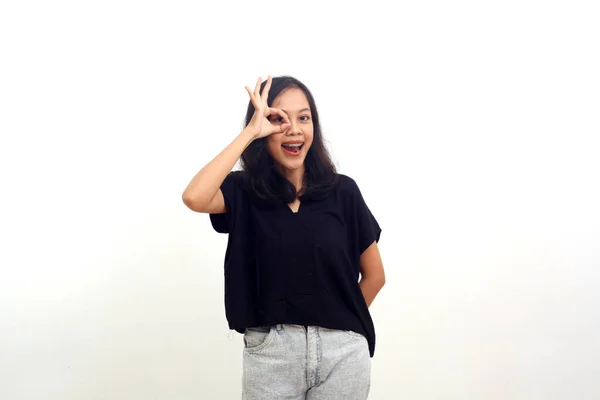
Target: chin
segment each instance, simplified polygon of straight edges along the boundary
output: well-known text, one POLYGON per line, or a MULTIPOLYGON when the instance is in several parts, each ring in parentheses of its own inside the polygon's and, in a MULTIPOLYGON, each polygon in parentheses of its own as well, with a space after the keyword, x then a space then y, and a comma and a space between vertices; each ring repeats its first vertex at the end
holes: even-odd
POLYGON ((302 160, 296 160, 292 161, 286 160, 281 160, 279 163, 282 167, 288 170, 294 170, 298 169, 302 167, 304 163, 304 159, 300 159, 302 160))

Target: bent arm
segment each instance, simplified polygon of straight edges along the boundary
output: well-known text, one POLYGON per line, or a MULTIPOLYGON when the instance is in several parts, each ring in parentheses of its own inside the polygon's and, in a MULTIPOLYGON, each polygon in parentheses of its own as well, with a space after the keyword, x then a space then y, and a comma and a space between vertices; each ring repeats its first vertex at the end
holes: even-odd
POLYGON ((361 278, 359 285, 368 307, 370 307, 376 296, 385 283, 385 275, 382 261, 378 247, 377 242, 373 242, 362 254, 360 258, 361 274, 361 278))
POLYGON ((200 170, 192 179, 182 194, 183 201, 187 207, 194 211, 202 213, 222 213, 226 212, 224 199, 220 188, 223 182, 238 160, 243 152, 257 136, 250 130, 244 129, 226 148, 200 170))

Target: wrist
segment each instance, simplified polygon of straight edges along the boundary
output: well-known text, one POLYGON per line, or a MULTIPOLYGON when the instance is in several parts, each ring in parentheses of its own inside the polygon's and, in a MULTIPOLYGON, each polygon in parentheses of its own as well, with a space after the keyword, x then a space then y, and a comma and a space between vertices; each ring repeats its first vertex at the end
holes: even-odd
POLYGON ((258 138, 258 132, 248 127, 247 127, 243 129, 240 135, 241 136, 242 136, 250 141, 252 141, 258 138))

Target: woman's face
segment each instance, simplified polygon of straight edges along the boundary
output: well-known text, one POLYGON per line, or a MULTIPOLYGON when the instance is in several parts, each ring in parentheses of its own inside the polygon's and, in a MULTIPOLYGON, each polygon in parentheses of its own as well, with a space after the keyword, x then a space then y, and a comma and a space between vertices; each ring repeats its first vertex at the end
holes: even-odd
MULTIPOLYGON (((307 154, 313 141, 314 128, 309 103, 303 91, 297 88, 289 88, 280 93, 274 100, 271 107, 281 109, 288 117, 290 122, 290 126, 285 132, 272 134, 266 138, 267 151, 280 166, 288 170, 294 170, 302 167, 307 154)), ((282 118, 275 115, 271 121, 274 124, 282 124, 282 118)))

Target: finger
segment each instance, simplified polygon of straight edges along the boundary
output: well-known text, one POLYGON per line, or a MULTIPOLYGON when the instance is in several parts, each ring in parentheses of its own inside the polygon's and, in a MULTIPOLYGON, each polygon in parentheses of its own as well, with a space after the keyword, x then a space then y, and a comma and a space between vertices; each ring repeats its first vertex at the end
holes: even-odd
POLYGON ((266 102, 267 104, 268 94, 271 87, 272 81, 272 77, 269 75, 265 86, 262 93, 261 98, 265 104, 266 102))
POLYGON ((284 132, 291 127, 291 124, 289 123, 283 123, 283 124, 276 126, 280 128, 280 132, 284 132))
POLYGON ((245 86, 245 88, 248 93, 250 97, 250 99, 255 109, 257 109, 257 106, 255 97, 253 93, 249 87, 247 86, 245 86))
POLYGON ((260 98, 260 87, 262 82, 262 78, 260 77, 259 77, 256 85, 254 93, 257 98, 260 98))
POLYGON ((287 114, 280 109, 276 108, 269 108, 268 111, 269 111, 269 115, 278 115, 282 117, 283 119, 283 123, 281 124, 291 124, 287 115, 287 114))

